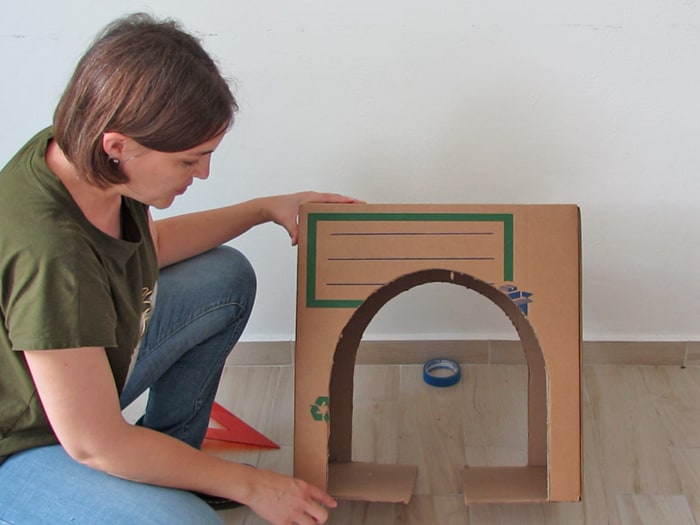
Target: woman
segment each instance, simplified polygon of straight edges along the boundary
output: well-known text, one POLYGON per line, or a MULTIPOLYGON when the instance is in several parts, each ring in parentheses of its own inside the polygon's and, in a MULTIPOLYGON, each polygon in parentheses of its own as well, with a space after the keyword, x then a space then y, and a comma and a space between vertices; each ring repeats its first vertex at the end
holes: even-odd
POLYGON ((305 201, 357 202, 344 196, 309 192, 262 198, 223 208, 153 222, 148 207, 165 208, 195 180, 208 178, 210 160, 232 123, 237 104, 217 67, 197 41, 174 23, 134 14, 108 26, 81 60, 55 112, 53 126, 33 137, 0 173, 0 297, 3 320, 0 330, 0 523, 22 524, 57 523, 221 523, 221 519, 200 497, 205 494, 243 503, 272 524, 323 524, 335 502, 327 493, 298 479, 219 459, 199 451, 225 359, 246 325, 255 292, 255 274, 246 259, 233 248, 219 246, 258 224, 272 221, 286 228, 295 244, 297 207, 305 201), (125 422, 120 411, 148 388, 150 392, 145 414, 134 426, 125 422))

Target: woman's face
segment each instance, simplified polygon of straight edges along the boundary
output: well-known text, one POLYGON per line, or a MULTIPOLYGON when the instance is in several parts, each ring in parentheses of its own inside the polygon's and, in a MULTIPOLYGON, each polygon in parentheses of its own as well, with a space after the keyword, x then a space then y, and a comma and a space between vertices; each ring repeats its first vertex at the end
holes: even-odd
POLYGON ((121 194, 143 203, 161 209, 169 207, 177 196, 183 194, 192 183, 195 178, 206 179, 209 174, 211 156, 222 140, 225 133, 221 133, 203 144, 181 152, 168 153, 151 150, 137 144, 125 151, 121 166, 122 170, 129 177, 129 182, 119 186, 121 194))

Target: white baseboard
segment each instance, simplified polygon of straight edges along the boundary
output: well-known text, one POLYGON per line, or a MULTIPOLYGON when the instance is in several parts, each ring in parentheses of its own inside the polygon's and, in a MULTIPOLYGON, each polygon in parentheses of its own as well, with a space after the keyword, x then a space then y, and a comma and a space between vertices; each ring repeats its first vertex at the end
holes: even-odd
MULTIPOLYGON (((357 364, 422 364, 427 358, 439 356, 452 358, 463 364, 525 364, 524 355, 519 341, 456 340, 414 341, 362 341, 358 350, 357 364)), ((616 365, 653 365, 686 366, 700 365, 700 342, 628 342, 584 341, 582 352, 583 365, 605 364, 616 365)), ((294 341, 254 341, 256 342, 239 342, 227 361, 227 366, 277 366, 292 365, 294 361, 294 341)))

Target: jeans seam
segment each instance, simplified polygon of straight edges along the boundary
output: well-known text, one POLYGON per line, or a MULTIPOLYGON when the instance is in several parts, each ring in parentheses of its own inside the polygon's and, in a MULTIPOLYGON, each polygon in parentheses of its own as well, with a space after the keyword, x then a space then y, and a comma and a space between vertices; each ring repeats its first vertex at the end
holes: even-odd
MULTIPOLYGON (((229 336, 226 342, 226 348, 232 348, 235 341, 239 340, 242 330, 246 323, 241 317, 240 313, 249 312, 240 305, 236 305, 240 307, 239 314, 234 322, 230 325, 229 336), (244 321, 243 327, 240 326, 241 321, 244 321)), ((208 375, 202 385, 209 385, 213 375, 222 371, 229 352, 221 352, 215 366, 211 367, 208 375)), ((201 409, 205 402, 203 387, 194 398, 195 401, 190 421, 196 417, 200 413, 201 409)), ((189 432, 189 424, 183 427, 189 432)), ((216 394, 216 388, 214 388, 214 397, 216 394)))
POLYGON ((239 310, 239 314, 235 317, 240 317, 240 312, 246 312, 247 310, 244 305, 239 302, 228 302, 224 303, 218 304, 208 308, 200 313, 192 316, 178 326, 174 327, 167 335, 167 336, 154 342, 154 344, 150 347, 155 350, 156 349, 190 325, 205 316, 222 309, 230 307, 237 307, 239 310))

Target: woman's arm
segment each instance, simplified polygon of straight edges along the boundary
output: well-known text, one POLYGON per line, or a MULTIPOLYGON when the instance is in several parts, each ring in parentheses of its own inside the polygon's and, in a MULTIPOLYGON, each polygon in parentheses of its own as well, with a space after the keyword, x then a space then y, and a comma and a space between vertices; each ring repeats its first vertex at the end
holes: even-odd
POLYGON ((297 242, 298 235, 297 226, 298 207, 305 202, 354 203, 362 202, 353 198, 331 193, 302 192, 293 194, 264 197, 221 208, 178 216, 153 222, 151 227, 158 255, 159 265, 162 267, 199 254, 231 240, 257 225, 271 221, 284 227, 289 234, 293 245, 297 242))
POLYGON ((256 513, 273 524, 307 524, 324 523, 328 517, 325 507, 335 507, 335 502, 325 492, 300 480, 221 459, 202 452, 168 435, 127 423, 121 413, 118 397, 107 358, 103 348, 77 348, 58 350, 24 351, 26 359, 48 419, 61 444, 74 459, 91 467, 125 479, 163 486, 192 490, 235 500, 247 505, 256 513))

